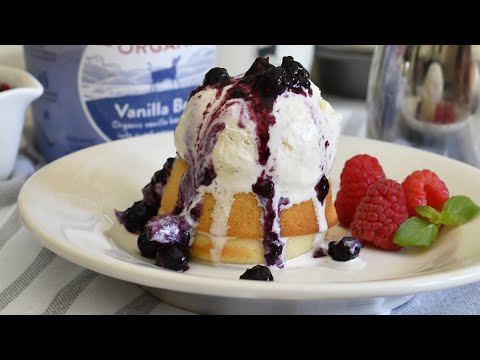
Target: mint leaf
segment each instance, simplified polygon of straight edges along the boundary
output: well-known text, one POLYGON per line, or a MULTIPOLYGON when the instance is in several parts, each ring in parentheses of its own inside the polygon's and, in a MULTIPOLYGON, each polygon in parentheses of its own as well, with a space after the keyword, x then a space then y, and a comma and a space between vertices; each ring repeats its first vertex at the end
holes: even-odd
POLYGON ((439 225, 430 223, 430 222, 424 219, 416 217, 412 217, 400 225, 395 234, 393 241, 396 244, 400 246, 427 246, 431 245, 436 238, 438 234, 439 229, 439 225))
POLYGON ((438 224, 439 223, 440 213, 435 209, 429 206, 419 206, 415 208, 415 209, 417 213, 426 218, 432 220, 430 221, 436 224, 438 224))
POLYGON ((443 206, 442 210, 440 214, 440 223, 447 225, 460 225, 465 223, 469 221, 474 217, 480 213, 480 207, 474 203, 471 199, 466 196, 453 196, 447 200, 443 206))

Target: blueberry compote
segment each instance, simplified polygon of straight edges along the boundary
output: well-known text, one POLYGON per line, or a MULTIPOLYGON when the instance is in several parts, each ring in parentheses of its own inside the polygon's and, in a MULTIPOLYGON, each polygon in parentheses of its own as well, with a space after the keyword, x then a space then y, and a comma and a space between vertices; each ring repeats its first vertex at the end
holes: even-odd
MULTIPOLYGON (((288 91, 307 97, 313 95, 308 71, 291 57, 284 57, 281 65, 277 67, 269 63, 269 58, 257 58, 245 75, 233 79, 224 68, 213 68, 206 74, 202 85, 190 93, 190 98, 203 96, 198 92, 208 89, 216 90, 215 101, 208 104, 203 114, 203 120, 195 130, 195 135, 188 145, 188 152, 182 155, 189 166, 181 181, 177 202, 171 214, 151 218, 159 207, 163 188, 170 174, 173 160, 169 159, 164 167, 143 190, 144 198, 136 206, 116 214, 121 222, 140 235, 138 242, 142 254, 156 258, 157 265, 177 271, 185 271, 188 267, 188 247, 192 245, 192 240, 202 209, 202 200, 206 190, 216 186, 217 173, 214 167, 211 155, 218 138, 226 126, 221 116, 233 105, 243 100, 246 118, 254 123, 256 131, 255 135, 258 154, 257 162, 261 169, 261 174, 252 186, 252 190, 257 196, 264 212, 263 223, 263 243, 267 265, 283 266, 282 259, 284 244, 280 237, 279 215, 282 207, 289 205, 289 200, 275 195, 275 183, 276 159, 271 154, 269 146, 271 128, 276 122, 273 110, 276 98, 288 91)), ((270 281, 274 278, 262 267, 251 269, 252 277, 258 276, 264 280, 270 281)), ((319 183, 317 194, 323 197, 325 186, 319 183)), ((238 123, 240 128, 246 128, 241 115, 238 123)))
POLYGON ((153 259, 155 258, 159 247, 162 243, 155 241, 150 241, 146 233, 144 233, 138 237, 137 242, 137 246, 140 251, 142 256, 153 259))
POLYGON ((283 249, 283 244, 280 239, 278 232, 274 231, 275 220, 278 219, 279 210, 275 211, 273 201, 275 194, 275 185, 272 180, 261 176, 258 180, 252 187, 252 191, 257 195, 264 210, 263 222, 264 240, 263 242, 265 254, 265 258, 267 265, 277 265, 281 266, 281 256, 283 249))
POLYGON ((164 243, 180 243, 187 246, 190 244, 192 227, 188 221, 183 217, 167 214, 161 214, 150 219, 145 226, 145 232, 149 240, 164 243))
POLYGON ((131 207, 124 211, 115 210, 115 213, 120 223, 124 225, 128 231, 139 235, 143 233, 145 225, 152 217, 156 215, 161 201, 164 186, 165 186, 170 176, 174 161, 174 158, 168 158, 162 169, 156 172, 151 179, 150 183, 145 186, 142 190, 143 195, 143 199, 134 203, 131 207))
POLYGON ((252 268, 246 270, 240 277, 240 279, 248 280, 267 281, 274 281, 273 275, 268 267, 260 265, 257 265, 252 268))
POLYGON ((189 248, 191 244, 192 234, 192 228, 189 222, 183 217, 170 214, 161 214, 150 219, 145 226, 145 233, 140 236, 137 241, 137 245, 142 255, 149 258, 156 259, 156 265, 175 271, 182 272, 188 270, 189 254, 189 248))
POLYGON ((143 231, 145 225, 150 218, 156 215, 158 208, 148 205, 145 201, 141 200, 136 202, 129 208, 124 211, 115 210, 116 215, 120 223, 124 225, 127 230, 135 234, 141 234, 143 231))
POLYGON ((333 241, 329 243, 328 248, 328 255, 330 255, 333 260, 343 262, 351 260, 356 258, 359 254, 363 247, 363 244, 354 238, 352 237, 344 237, 339 241, 333 241))
POLYGON ((190 258, 189 250, 188 246, 184 245, 180 243, 167 243, 165 244, 161 244, 158 249, 155 257, 157 266, 165 268, 179 272, 183 272, 189 269, 188 265, 190 258))
POLYGON ((329 184, 328 180, 324 174, 321 179, 317 184, 315 188, 318 200, 323 204, 324 201, 328 194, 329 190, 329 184))
MULTIPOLYGON (((189 219, 193 220, 192 228, 195 228, 198 215, 198 205, 201 195, 199 190, 200 186, 209 186, 215 182, 216 173, 211 160, 211 154, 219 135, 226 127, 221 117, 228 108, 240 100, 245 103, 248 118, 255 123, 258 155, 258 163, 262 169, 262 174, 252 186, 252 191, 257 195, 264 212, 263 223, 264 229, 263 240, 266 264, 282 266, 282 256, 284 245, 280 238, 279 221, 279 214, 282 207, 288 204, 288 199, 275 198, 275 185, 272 175, 275 171, 275 159, 271 159, 271 152, 269 146, 271 128, 276 122, 273 109, 277 97, 288 91, 305 96, 312 96, 311 86, 308 71, 291 57, 284 57, 281 66, 271 65, 268 58, 257 58, 245 75, 233 79, 224 68, 213 68, 206 74, 203 84, 192 92, 191 98, 204 89, 216 89, 216 98, 217 104, 209 103, 203 115, 203 121, 198 127, 193 148, 185 157, 190 166, 181 183, 178 201, 172 214, 184 216, 190 214, 189 219)), ((239 127, 245 127, 239 118, 239 127)))

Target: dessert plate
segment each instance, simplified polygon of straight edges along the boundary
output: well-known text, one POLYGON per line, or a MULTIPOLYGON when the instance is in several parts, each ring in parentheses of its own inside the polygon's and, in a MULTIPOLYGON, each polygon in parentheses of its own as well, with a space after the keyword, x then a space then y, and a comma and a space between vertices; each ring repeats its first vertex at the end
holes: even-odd
MULTIPOLYGON (((136 247, 136 236, 127 232, 115 219, 114 209, 125 209, 141 197, 141 189, 168 158, 175 155, 172 133, 165 133, 117 141, 85 149, 60 159, 42 168, 27 181, 19 195, 18 206, 23 221, 48 249, 73 262, 103 274, 142 285, 165 302, 199 313, 233 314, 321 314, 366 314, 385 313, 409 300, 414 294, 458 286, 480 280, 480 217, 458 228, 444 229, 434 245, 426 249, 406 249, 394 253, 368 248, 363 249, 360 258, 344 263, 335 262, 329 258, 314 259, 308 254, 289 262, 284 269, 273 269, 274 282, 238 280, 248 266, 230 265, 215 265, 192 261, 189 271, 182 274, 156 267, 147 259, 141 257, 136 247)), ((452 195, 464 194, 480 204, 480 170, 460 162, 416 149, 378 141, 351 137, 341 137, 332 176, 334 195, 338 189, 339 176, 345 161, 356 154, 367 153, 377 157, 390 178, 401 181, 414 170, 428 168, 434 171, 446 182, 452 195)), ((329 239, 337 239, 347 231, 339 226, 329 232, 329 239)))

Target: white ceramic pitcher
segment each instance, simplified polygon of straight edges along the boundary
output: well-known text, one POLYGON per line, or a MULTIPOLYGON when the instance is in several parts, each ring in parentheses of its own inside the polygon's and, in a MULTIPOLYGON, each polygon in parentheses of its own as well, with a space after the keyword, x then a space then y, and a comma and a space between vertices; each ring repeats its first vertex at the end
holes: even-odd
POLYGON ((0 92, 0 180, 4 180, 8 178, 13 170, 20 143, 26 110, 31 102, 32 102, 43 94, 43 86, 30 74, 19 69, 0 65, 0 83, 4 83, 10 86, 10 90, 0 92))

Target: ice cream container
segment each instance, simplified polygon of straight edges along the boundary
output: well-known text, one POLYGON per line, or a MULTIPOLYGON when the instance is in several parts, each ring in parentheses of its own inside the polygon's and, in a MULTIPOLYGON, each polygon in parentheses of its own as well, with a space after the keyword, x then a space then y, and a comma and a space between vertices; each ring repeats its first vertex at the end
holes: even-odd
POLYGON ((25 45, 25 57, 27 68, 43 85, 46 93, 32 105, 35 124, 35 145, 48 162, 77 150, 104 142, 165 131, 174 130, 185 107, 191 91, 202 83, 203 76, 216 62, 216 46, 212 45, 25 45))

